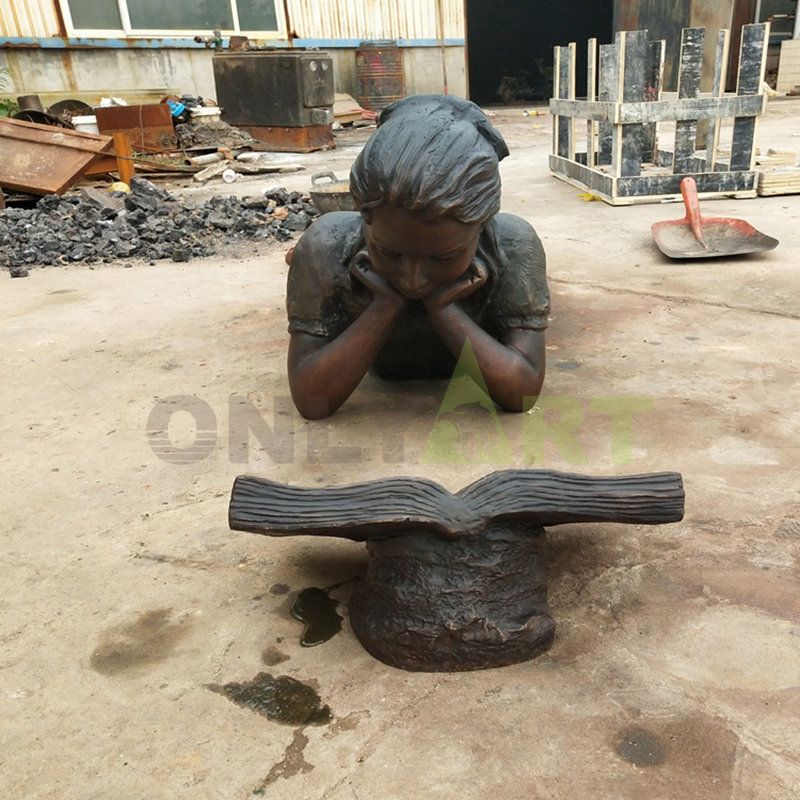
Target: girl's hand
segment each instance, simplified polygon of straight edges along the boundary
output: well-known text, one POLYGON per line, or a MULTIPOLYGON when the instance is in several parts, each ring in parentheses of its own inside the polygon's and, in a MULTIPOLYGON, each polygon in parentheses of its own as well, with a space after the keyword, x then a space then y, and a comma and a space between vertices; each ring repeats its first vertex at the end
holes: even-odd
POLYGON ((350 271, 351 276, 369 289, 373 295, 373 302, 384 306, 391 311, 400 311, 408 301, 384 279, 373 270, 367 251, 363 250, 356 254, 351 262, 350 271))
POLYGON ((488 279, 488 271, 483 265, 473 262, 465 274, 452 283, 443 287, 423 300, 428 312, 440 310, 470 295, 484 285, 488 279))

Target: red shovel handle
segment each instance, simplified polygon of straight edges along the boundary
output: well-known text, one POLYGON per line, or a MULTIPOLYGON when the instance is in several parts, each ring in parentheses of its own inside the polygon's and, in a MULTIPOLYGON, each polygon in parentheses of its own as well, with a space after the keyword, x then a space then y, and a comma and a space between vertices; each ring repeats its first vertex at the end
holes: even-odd
POLYGON ((689 224, 696 239, 705 246, 705 242, 702 229, 702 219, 696 185, 694 178, 690 177, 684 177, 680 184, 680 188, 683 198, 686 210, 686 220, 689 224))

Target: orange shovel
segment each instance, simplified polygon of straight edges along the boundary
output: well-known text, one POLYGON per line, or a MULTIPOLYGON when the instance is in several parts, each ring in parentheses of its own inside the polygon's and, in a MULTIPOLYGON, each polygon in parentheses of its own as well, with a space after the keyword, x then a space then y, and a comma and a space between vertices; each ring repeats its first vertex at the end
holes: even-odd
POLYGON ((667 256, 674 259, 709 258, 748 254, 770 250, 778 245, 779 241, 760 232, 744 220, 720 217, 705 217, 701 215, 695 179, 686 176, 679 184, 686 209, 686 217, 682 219, 659 222, 652 225, 652 231, 656 245, 667 256))

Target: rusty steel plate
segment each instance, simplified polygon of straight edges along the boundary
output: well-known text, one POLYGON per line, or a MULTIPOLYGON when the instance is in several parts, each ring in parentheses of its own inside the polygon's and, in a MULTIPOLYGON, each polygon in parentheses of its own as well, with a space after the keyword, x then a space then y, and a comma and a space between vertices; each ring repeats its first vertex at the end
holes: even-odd
POLYGON ((94 111, 100 133, 109 135, 119 131, 127 134, 134 150, 142 152, 165 152, 176 149, 177 145, 170 107, 166 103, 140 105, 104 107, 98 107, 94 111))
POLYGON ((279 152, 295 152, 306 153, 318 150, 331 148, 335 145, 331 125, 295 127, 269 126, 262 126, 239 124, 238 128, 248 133, 255 139, 267 145, 269 150, 279 152))
POLYGON ((0 186, 32 194, 61 194, 79 178, 98 154, 105 153, 111 149, 112 137, 0 117, 0 186))

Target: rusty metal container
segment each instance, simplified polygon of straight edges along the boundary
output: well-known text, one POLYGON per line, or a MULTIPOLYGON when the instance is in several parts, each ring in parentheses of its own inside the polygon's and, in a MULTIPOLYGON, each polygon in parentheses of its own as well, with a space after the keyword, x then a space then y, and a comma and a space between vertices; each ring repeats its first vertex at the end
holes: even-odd
POLYGON ((170 107, 166 104, 99 107, 94 110, 100 134, 126 133, 134 150, 144 152, 164 152, 175 149, 177 145, 170 107))
POLYGON ((273 150, 285 152, 309 152, 334 146, 332 130, 334 94, 333 63, 331 56, 322 50, 290 49, 239 51, 217 50, 212 58, 217 100, 222 108, 225 121, 247 132, 273 150))
POLYGON ((248 133, 255 139, 269 146, 269 149, 278 152, 295 152, 306 153, 335 147, 332 129, 332 125, 302 126, 293 127, 287 126, 272 126, 238 125, 237 127, 248 133))
POLYGON ((333 122, 334 85, 332 57, 324 51, 309 51, 298 49, 240 51, 220 50, 215 52, 212 60, 217 100, 223 111, 223 119, 234 126, 301 127, 329 125, 333 122))
POLYGON ((379 111, 394 102, 406 96, 403 55, 395 41, 385 40, 361 42, 356 52, 356 74, 358 82, 358 101, 363 108, 375 111, 379 111))

